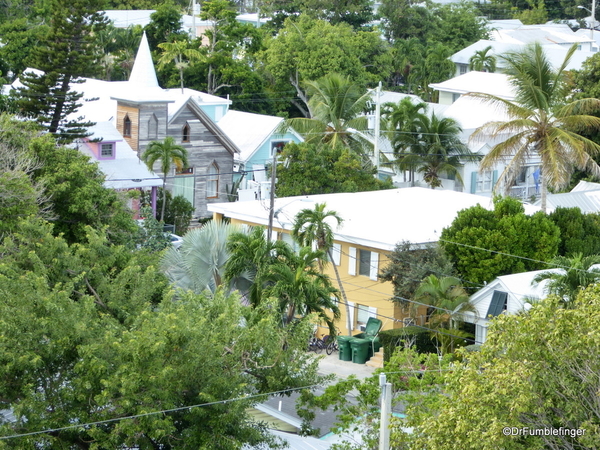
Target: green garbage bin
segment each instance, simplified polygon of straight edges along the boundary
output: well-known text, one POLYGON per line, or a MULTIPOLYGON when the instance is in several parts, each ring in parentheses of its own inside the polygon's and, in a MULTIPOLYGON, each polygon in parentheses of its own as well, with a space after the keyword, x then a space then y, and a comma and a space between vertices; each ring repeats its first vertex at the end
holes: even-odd
POLYGON ((376 352, 381 348, 380 340, 378 334, 382 326, 382 321, 378 319, 372 317, 369 318, 365 327, 365 332, 355 335, 354 338, 363 339, 369 342, 367 358, 368 360, 376 352))
POLYGON ((367 339, 353 338, 350 341, 352 352, 352 359, 353 363, 361 364, 365 364, 369 358, 368 353, 371 346, 371 342, 367 339))
POLYGON ((337 336, 339 351, 339 360, 346 361, 352 361, 352 352, 349 340, 352 339, 350 336, 337 336))

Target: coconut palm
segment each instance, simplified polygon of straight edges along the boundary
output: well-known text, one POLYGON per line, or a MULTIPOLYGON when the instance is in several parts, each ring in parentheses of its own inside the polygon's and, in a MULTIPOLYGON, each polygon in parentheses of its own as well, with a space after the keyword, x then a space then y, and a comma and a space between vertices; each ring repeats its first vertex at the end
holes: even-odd
POLYGON ((330 330, 330 334, 335 332, 334 319, 340 318, 339 310, 332 298, 338 298, 338 290, 333 287, 328 277, 322 274, 317 267, 319 262, 325 256, 321 250, 312 251, 310 247, 302 247, 298 255, 292 253, 287 261, 279 261, 269 266, 268 271, 265 275, 266 286, 262 294, 268 297, 274 297, 279 300, 281 312, 285 315, 285 322, 289 323, 298 315, 304 316, 315 312, 322 321, 326 323, 330 330), (330 317, 328 313, 332 313, 334 318, 330 317))
POLYGON ((163 195, 160 221, 164 220, 165 207, 166 203, 166 179, 174 163, 179 171, 188 164, 188 158, 187 150, 183 147, 175 143, 175 139, 170 136, 165 138, 162 142, 158 141, 152 141, 147 147, 142 156, 142 159, 146 164, 149 170, 153 171, 156 162, 160 160, 160 166, 163 176, 163 195))
POLYGON ((453 350, 455 342, 469 336, 468 334, 458 329, 458 325, 464 321, 465 313, 470 312, 476 312, 475 307, 470 303, 468 294, 463 287, 459 279, 454 277, 438 277, 434 275, 430 275, 421 282, 414 295, 414 300, 429 306, 430 313, 428 322, 430 327, 434 330, 433 335, 442 345, 442 354, 453 350))
POLYGON ((537 155, 541 161, 541 208, 545 211, 548 186, 559 190, 567 185, 574 168, 590 172, 593 176, 600 177, 600 167, 591 157, 600 153, 600 146, 578 133, 584 132, 589 133, 600 128, 600 118, 588 115, 600 110, 600 100, 590 98, 572 101, 566 78, 566 67, 578 46, 572 46, 558 69, 553 68, 539 43, 520 51, 500 56, 506 66, 506 71, 516 89, 516 100, 511 101, 484 93, 470 93, 469 96, 477 98, 506 113, 508 120, 486 123, 476 130, 471 139, 485 141, 489 139, 501 139, 482 160, 479 170, 489 170, 500 161, 509 161, 499 180, 509 189, 524 165, 532 155, 537 155))
POLYGON ((424 181, 433 189, 442 186, 442 176, 454 178, 461 183, 463 182, 460 169, 465 161, 477 161, 482 158, 479 154, 471 152, 466 145, 462 143, 459 136, 462 130, 456 121, 450 118, 439 119, 433 112, 431 116, 420 114, 416 117, 413 127, 413 131, 409 133, 399 133, 397 137, 393 142, 396 159, 396 164, 400 170, 409 169, 423 174, 424 181))
POLYGON ((496 58, 492 55, 487 53, 492 49, 492 45, 485 48, 474 53, 469 60, 469 69, 476 71, 483 71, 493 73, 496 69, 496 58))
MULTIPOLYGON (((332 249, 333 249, 334 234, 328 220, 336 222, 338 227, 344 220, 334 211, 326 211, 326 203, 316 204, 314 209, 303 209, 295 216, 292 234, 298 241, 301 245, 310 247, 315 243, 317 248, 327 254, 329 261, 334 261, 332 249)), ((350 308, 337 266, 332 264, 341 295, 346 307, 346 311, 348 335, 351 336, 352 326, 350 319, 350 308)), ((321 270, 323 270, 322 263, 319 262, 321 270)))
POLYGON ((367 130, 368 126, 367 118, 363 114, 367 108, 367 103, 371 98, 370 94, 343 75, 332 73, 314 81, 309 81, 305 83, 307 94, 309 98, 308 104, 311 118, 293 118, 284 122, 283 128, 292 128, 303 136, 307 143, 323 143, 332 147, 345 146, 360 152, 363 142, 360 132, 367 130))
POLYGON ((162 69, 167 65, 173 61, 176 68, 179 72, 182 95, 184 92, 184 82, 183 73, 184 69, 188 67, 191 61, 198 60, 201 58, 200 50, 188 48, 189 44, 186 40, 180 40, 178 41, 161 43, 157 45, 163 52, 158 61, 158 67, 162 69))
POLYGON ((565 270, 560 271, 544 272, 538 275, 534 278, 533 283, 539 283, 544 280, 549 280, 547 288, 549 293, 555 295, 559 296, 565 306, 572 306, 578 293, 583 289, 596 282, 600 281, 600 268, 591 268, 596 264, 600 264, 600 255, 592 255, 584 257, 582 253, 577 253, 570 257, 560 256, 555 257, 551 262, 554 266, 565 270))
POLYGON ((209 221, 199 228, 192 229, 183 236, 183 242, 178 249, 171 247, 163 256, 161 260, 161 268, 175 287, 199 293, 208 290, 214 293, 224 283, 225 265, 229 258, 230 254, 227 248, 227 243, 230 236, 235 233, 243 233, 242 226, 229 224, 221 221, 209 221))

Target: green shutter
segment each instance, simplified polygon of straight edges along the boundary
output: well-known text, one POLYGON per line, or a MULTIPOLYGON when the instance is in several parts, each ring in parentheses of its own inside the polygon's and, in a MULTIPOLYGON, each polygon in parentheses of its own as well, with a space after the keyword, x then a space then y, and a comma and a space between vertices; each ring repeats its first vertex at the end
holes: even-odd
POLYGON ((471 174, 471 182, 470 193, 474 194, 476 193, 477 181, 477 172, 475 171, 474 170, 471 174))

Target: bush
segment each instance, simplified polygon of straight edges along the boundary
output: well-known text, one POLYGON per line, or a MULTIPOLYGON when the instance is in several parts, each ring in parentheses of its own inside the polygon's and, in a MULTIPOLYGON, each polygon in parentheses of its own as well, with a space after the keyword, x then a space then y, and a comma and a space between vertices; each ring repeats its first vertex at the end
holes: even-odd
POLYGON ((407 342, 414 342, 413 347, 420 353, 437 353, 437 349, 430 335, 431 331, 427 328, 412 326, 405 326, 407 327, 381 331, 379 335, 381 343, 384 349, 384 361, 389 361, 396 348, 405 346, 407 342))

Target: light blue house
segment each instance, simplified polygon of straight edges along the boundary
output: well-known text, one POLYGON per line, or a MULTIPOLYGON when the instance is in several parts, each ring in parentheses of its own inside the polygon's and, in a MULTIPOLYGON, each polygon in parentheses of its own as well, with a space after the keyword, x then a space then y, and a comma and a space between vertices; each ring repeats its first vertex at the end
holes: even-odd
POLYGON ((229 110, 217 123, 223 132, 238 148, 240 152, 234 161, 234 181, 239 180, 246 172, 246 176, 239 188, 244 189, 255 186, 266 180, 265 171, 265 165, 271 162, 275 152, 280 153, 286 144, 291 142, 298 143, 303 142, 302 137, 292 129, 282 133, 277 133, 279 127, 284 119, 280 117, 229 110))

